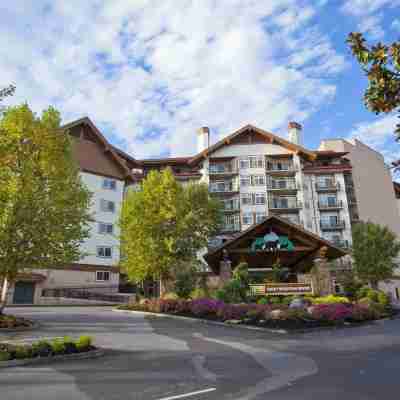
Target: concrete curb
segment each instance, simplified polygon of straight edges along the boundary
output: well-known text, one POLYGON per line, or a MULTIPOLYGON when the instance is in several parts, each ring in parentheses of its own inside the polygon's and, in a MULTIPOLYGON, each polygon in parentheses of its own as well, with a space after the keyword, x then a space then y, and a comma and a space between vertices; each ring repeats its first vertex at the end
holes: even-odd
POLYGON ((277 334, 302 334, 313 333, 321 331, 345 329, 369 326, 382 323, 388 320, 391 320, 395 318, 384 318, 379 320, 369 321, 360 324, 346 323, 344 325, 330 326, 322 326, 314 328, 307 328, 294 330, 278 329, 267 328, 247 325, 239 324, 231 324, 223 322, 182 316, 179 316, 171 314, 155 313, 142 311, 128 310, 113 309, 114 312, 127 313, 159 318, 167 318, 181 320, 185 320, 189 322, 193 322, 226 327, 230 327, 248 330, 267 332, 277 334))
POLYGON ((229 324, 224 322, 208 320, 204 319, 180 316, 170 314, 166 314, 147 312, 141 311, 127 310, 113 309, 112 311, 116 312, 140 315, 159 318, 167 318, 180 320, 184 320, 189 322, 193 322, 202 323, 208 325, 213 325, 226 327, 230 327, 248 330, 267 332, 271 333, 280 334, 288 334, 294 332, 283 329, 275 329, 259 327, 246 325, 236 324, 229 324))
POLYGON ((16 333, 34 330, 39 328, 42 326, 38 323, 33 323, 31 326, 15 328, 0 328, 0 334, 3 333, 16 333))
POLYGON ((59 361, 79 360, 86 359, 92 359, 100 357, 104 355, 104 350, 100 349, 96 349, 88 352, 83 353, 63 355, 59 355, 47 357, 42 357, 27 359, 16 360, 2 361, 0 363, 0 368, 7 368, 18 367, 28 365, 40 365, 47 364, 59 361))

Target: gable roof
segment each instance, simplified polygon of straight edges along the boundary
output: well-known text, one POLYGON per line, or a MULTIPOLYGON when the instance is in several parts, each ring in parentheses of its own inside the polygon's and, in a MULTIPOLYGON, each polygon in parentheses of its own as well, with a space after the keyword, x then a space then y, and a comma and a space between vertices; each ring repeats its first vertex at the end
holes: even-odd
POLYGON ((301 146, 295 144, 269 132, 256 127, 250 124, 249 124, 236 131, 222 139, 213 145, 204 150, 191 158, 190 163, 194 163, 198 162, 204 158, 208 156, 220 148, 228 144, 233 139, 248 132, 255 132, 267 139, 271 142, 274 143, 274 142, 288 149, 297 153, 300 153, 312 160, 316 158, 315 152, 308 150, 301 146))
MULTIPOLYGON (((256 238, 264 235, 269 229, 274 228, 285 233, 291 233, 289 239, 294 238, 302 245, 298 249, 298 254, 294 253, 290 253, 291 261, 291 266, 295 265, 305 258, 309 257, 323 247, 327 247, 327 257, 333 259, 341 257, 347 254, 346 252, 330 243, 330 242, 311 232, 276 215, 270 215, 261 222, 251 227, 214 249, 209 251, 204 257, 206 261, 214 271, 218 271, 219 267, 219 262, 222 258, 224 250, 234 252, 242 244, 247 244, 256 238)), ((266 252, 259 252, 262 257, 267 257, 266 252)), ((255 256, 253 253, 246 255, 255 256)))
POLYGON ((136 161, 133 158, 129 156, 121 150, 119 150, 112 146, 100 131, 88 117, 84 117, 63 125, 61 128, 66 131, 77 126, 81 125, 85 125, 89 127, 101 146, 103 147, 104 151, 121 171, 124 178, 130 180, 135 180, 134 176, 131 171, 127 166, 123 158, 121 158, 121 155, 124 155, 125 159, 127 156, 132 164, 136 161))

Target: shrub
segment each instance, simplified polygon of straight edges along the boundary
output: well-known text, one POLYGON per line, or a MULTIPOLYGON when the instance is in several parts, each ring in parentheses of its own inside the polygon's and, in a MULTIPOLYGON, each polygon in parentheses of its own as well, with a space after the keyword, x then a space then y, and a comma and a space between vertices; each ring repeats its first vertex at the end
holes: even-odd
POLYGON ((311 311, 309 315, 314 319, 322 322, 333 323, 341 322, 348 318, 352 315, 352 307, 341 303, 337 303, 335 304, 318 304, 311 307, 311 311))
POLYGON ((63 340, 61 339, 55 339, 51 342, 51 346, 53 354, 57 355, 62 354, 64 354, 65 350, 65 344, 63 340))
POLYGON ((7 351, 0 351, 0 362, 5 361, 7 361, 11 359, 11 354, 7 351))
POLYGON ((190 301, 190 312, 194 315, 198 317, 202 317, 217 316, 217 310, 225 304, 221 301, 212 299, 204 298, 202 299, 198 299, 190 301))
POLYGON ((169 292, 167 293, 162 296, 162 300, 175 300, 179 299, 180 296, 177 293, 169 292))
POLYGON ((78 351, 75 343, 72 338, 68 337, 65 337, 63 338, 65 350, 65 354, 73 354, 78 352, 76 351, 78 351))
POLYGON ((27 346, 19 345, 14 348, 14 358, 17 359, 23 359, 30 358, 32 354, 31 348, 27 346))
POLYGON ((318 297, 311 300, 313 304, 335 304, 339 303, 346 304, 350 303, 349 298, 342 296, 331 295, 333 294, 321 297, 318 297))
POLYGON ((86 351, 90 350, 90 349, 92 345, 92 338, 89 336, 80 336, 78 340, 75 342, 76 346, 76 347, 79 352, 86 351))
POLYGON ((175 292, 179 298, 183 298, 185 299, 189 298, 191 293, 192 293, 196 286, 197 277, 195 267, 187 267, 181 270, 176 273, 175 280, 175 292))
POLYGON ((257 300, 257 304, 261 305, 265 305, 269 304, 269 301, 267 297, 263 297, 257 300))
POLYGON ((219 319, 223 321, 230 320, 241 320, 245 318, 249 310, 250 309, 248 305, 244 304, 222 304, 217 310, 217 314, 216 314, 218 318, 219 319))
POLYGON ((49 342, 45 341, 46 340, 42 340, 40 341, 32 344, 32 354, 35 358, 35 356, 42 357, 47 357, 51 355, 52 353, 52 348, 49 342))
POLYGON ((232 279, 224 284, 224 286, 216 292, 217 299, 222 301, 225 303, 240 303, 246 301, 246 296, 243 292, 242 284, 238 280, 232 279))
POLYGON ((352 312, 350 317, 349 318, 350 320, 358 322, 361 322, 375 319, 376 314, 375 313, 373 309, 367 304, 362 304, 358 303, 360 304, 355 304, 352 308, 352 312))
POLYGON ((378 303, 386 307, 387 305, 388 307, 391 303, 391 300, 389 296, 385 293, 381 291, 378 294, 378 303))

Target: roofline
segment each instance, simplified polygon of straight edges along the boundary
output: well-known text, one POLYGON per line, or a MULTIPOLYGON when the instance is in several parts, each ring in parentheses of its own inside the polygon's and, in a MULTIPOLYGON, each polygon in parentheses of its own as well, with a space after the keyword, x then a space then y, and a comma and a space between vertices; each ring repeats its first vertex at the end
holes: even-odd
POLYGON ((207 253, 204 257, 213 255, 219 251, 223 250, 226 246, 236 242, 238 240, 254 229, 255 229, 260 225, 270 220, 274 219, 278 221, 288 225, 312 237, 317 241, 324 245, 328 246, 340 252, 344 255, 349 254, 338 247, 337 247, 330 242, 317 235, 312 232, 307 230, 302 227, 291 222, 276 215, 268 215, 264 220, 257 224, 251 226, 245 230, 241 232, 236 236, 232 239, 227 241, 220 246, 207 253))
POLYGON ((191 164, 209 156, 211 154, 231 140, 238 135, 247 130, 253 131, 258 133, 270 139, 272 139, 279 143, 283 146, 297 152, 307 155, 310 159, 314 160, 316 156, 315 152, 307 150, 303 147, 290 142, 272 133, 256 127, 250 124, 248 124, 235 131, 229 135, 223 138, 214 144, 191 158, 189 162, 191 164))
POLYGON ((66 130, 81 124, 85 124, 91 127, 92 129, 98 137, 105 147, 105 150, 109 152, 114 160, 117 164, 125 173, 125 178, 131 180, 135 180, 130 170, 123 162, 120 157, 116 153, 117 149, 112 145, 108 141, 105 137, 96 126, 90 119, 90 118, 86 116, 79 119, 70 122, 61 126, 61 129, 66 130))

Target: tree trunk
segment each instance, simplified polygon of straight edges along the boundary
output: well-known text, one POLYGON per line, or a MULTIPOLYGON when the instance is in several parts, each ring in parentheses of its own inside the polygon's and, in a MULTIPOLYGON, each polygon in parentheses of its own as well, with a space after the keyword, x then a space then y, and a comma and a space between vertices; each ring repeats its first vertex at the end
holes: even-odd
POLYGON ((4 308, 6 307, 8 291, 9 287, 9 282, 7 278, 6 277, 3 279, 2 286, 0 300, 0 315, 3 314, 4 308))

